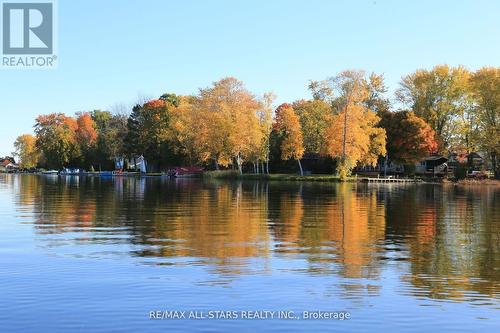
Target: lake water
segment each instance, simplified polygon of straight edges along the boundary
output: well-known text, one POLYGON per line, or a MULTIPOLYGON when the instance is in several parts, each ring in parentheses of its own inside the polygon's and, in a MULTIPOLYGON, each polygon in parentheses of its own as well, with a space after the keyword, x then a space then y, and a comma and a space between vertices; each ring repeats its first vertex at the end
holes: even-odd
POLYGON ((430 185, 328 184, 288 182, 239 182, 157 179, 70 177, 0 174, 0 332, 214 331, 249 332, 262 331, 289 332, 330 330, 359 332, 464 331, 498 332, 500 325, 500 189, 492 187, 465 187, 430 185), (303 311, 349 312, 350 320, 309 320, 303 318, 303 311), (199 319, 149 319, 153 311, 186 311, 185 316, 195 313, 199 319), (254 311, 282 311, 279 319, 262 312, 254 311), (224 319, 214 319, 223 312, 230 311, 224 319), (242 315, 261 318, 240 319, 242 315))

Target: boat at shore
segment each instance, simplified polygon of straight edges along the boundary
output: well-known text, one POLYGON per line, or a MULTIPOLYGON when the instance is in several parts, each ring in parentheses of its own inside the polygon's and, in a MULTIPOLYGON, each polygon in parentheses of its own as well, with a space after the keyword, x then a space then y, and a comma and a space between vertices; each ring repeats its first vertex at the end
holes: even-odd
POLYGON ((77 168, 63 168, 59 173, 59 175, 64 176, 78 176, 83 174, 85 172, 81 169, 77 168))
POLYGON ((177 167, 164 172, 152 173, 148 173, 137 171, 123 171, 119 170, 111 171, 85 171, 82 169, 77 169, 65 168, 59 171, 57 170, 49 170, 39 172, 45 175, 74 176, 105 177, 158 177, 181 178, 192 178, 201 177, 204 169, 197 167, 177 167))
POLYGON ((194 178, 199 177, 201 176, 203 172, 203 168, 195 166, 190 166, 192 167, 176 167, 167 171, 166 175, 170 178, 194 178))

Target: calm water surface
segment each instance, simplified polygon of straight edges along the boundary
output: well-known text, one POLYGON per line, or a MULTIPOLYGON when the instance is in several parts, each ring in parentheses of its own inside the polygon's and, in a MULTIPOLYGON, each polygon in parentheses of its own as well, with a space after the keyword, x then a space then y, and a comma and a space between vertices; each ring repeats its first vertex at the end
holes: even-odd
POLYGON ((169 331, 326 331, 468 331, 498 332, 500 325, 500 189, 492 187, 469 188, 428 185, 390 185, 239 182, 122 178, 110 179, 25 175, 0 175, 0 332, 134 331, 138 332, 169 331), (351 320, 149 320, 149 313, 156 310, 207 311, 292 311, 299 316, 304 310, 349 311, 351 320))

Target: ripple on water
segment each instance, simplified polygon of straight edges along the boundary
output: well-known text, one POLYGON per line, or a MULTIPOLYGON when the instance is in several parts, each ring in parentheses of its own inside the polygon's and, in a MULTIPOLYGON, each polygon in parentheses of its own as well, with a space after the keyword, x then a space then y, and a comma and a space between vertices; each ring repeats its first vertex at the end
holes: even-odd
POLYGON ((210 331, 239 330, 301 331, 305 329, 322 331, 333 327, 330 321, 166 321, 150 322, 147 312, 160 309, 237 310, 346 310, 352 313, 352 320, 334 326, 348 331, 389 330, 402 332, 420 330, 494 331, 500 324, 500 191, 495 188, 464 188, 422 185, 400 186, 369 186, 361 184, 334 184, 192 181, 125 178, 116 179, 47 177, 28 175, 0 175, 0 209, 2 240, 0 248, 0 324, 8 330, 85 331, 133 330, 143 331, 176 330, 210 331))

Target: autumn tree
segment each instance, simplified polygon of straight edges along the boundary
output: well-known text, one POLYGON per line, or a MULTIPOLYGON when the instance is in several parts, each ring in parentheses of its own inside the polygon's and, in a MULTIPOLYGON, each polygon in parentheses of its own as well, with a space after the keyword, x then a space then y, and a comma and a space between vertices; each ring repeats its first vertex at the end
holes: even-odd
POLYGON ((262 173, 269 173, 270 147, 271 143, 272 121, 273 121, 272 116, 273 112, 272 108, 272 104, 275 98, 275 95, 271 93, 265 93, 263 97, 261 105, 261 109, 257 113, 257 115, 259 122, 261 134, 261 139, 260 143, 257 148, 257 174, 258 172, 258 164, 260 160, 262 164, 262 173), (265 162, 265 168, 263 167, 265 162))
POLYGON ((467 134, 460 132, 461 126, 457 126, 457 122, 462 118, 467 118, 467 113, 471 112, 471 101, 468 86, 470 76, 470 72, 462 66, 454 67, 450 67, 447 65, 439 65, 430 70, 419 69, 413 73, 403 77, 399 88, 396 93, 397 98, 414 112, 415 115, 425 120, 433 129, 436 133, 440 146, 442 152, 448 151, 455 146, 462 144, 467 134))
POLYGON ((387 155, 392 161, 407 165, 414 164, 437 150, 437 143, 435 139, 435 132, 424 120, 418 117, 412 111, 407 111, 389 112, 388 111, 379 113, 381 119, 380 126, 385 129, 387 136, 387 155))
POLYGON ((29 169, 36 167, 39 160, 40 155, 38 150, 36 147, 36 139, 33 135, 29 134, 25 134, 18 136, 14 143, 15 153, 14 151, 14 156, 18 158, 23 168, 29 169))
MULTIPOLYGON (((362 80, 365 96, 362 102, 368 109, 376 113, 387 111, 390 109, 390 102, 386 95, 387 91, 383 74, 371 73, 368 77, 364 71, 352 71, 344 71, 343 74, 355 75, 359 76, 362 80)), ((338 87, 335 81, 339 81, 339 76, 335 77, 332 77, 325 80, 317 81, 311 81, 308 87, 312 94, 314 100, 320 100, 327 103, 335 110, 342 109, 343 100, 338 98, 338 87)))
POLYGON ((171 146, 173 135, 170 122, 172 114, 172 110, 175 106, 172 101, 165 99, 154 99, 143 104, 134 106, 133 110, 127 122, 127 135, 125 139, 125 149, 129 155, 141 154, 153 165, 160 167, 173 151, 171 146))
POLYGON ((200 90, 200 94, 191 98, 191 104, 189 107, 189 117, 182 120, 189 120, 184 123, 186 127, 184 132, 186 137, 191 140, 193 149, 201 162, 208 163, 212 162, 216 170, 221 166, 228 166, 232 164, 232 158, 229 134, 232 130, 231 120, 224 108, 220 108, 218 104, 217 98, 213 96, 214 92, 207 88, 200 90), (194 132, 188 133, 192 130, 194 132))
POLYGON ((80 151, 81 155, 81 162, 86 166, 90 166, 92 163, 93 152, 94 152, 97 139, 97 132, 95 127, 95 123, 91 116, 89 112, 78 113, 76 121, 77 123, 76 135, 76 139, 79 146, 80 151))
POLYGON ((113 166, 114 159, 123 155, 124 153, 124 140, 127 134, 127 117, 122 114, 113 114, 109 111, 95 110, 90 113, 95 125, 97 136, 94 153, 93 154, 93 162, 104 168, 109 168, 113 166))
POLYGON ((303 171, 300 159, 303 157, 304 151, 302 131, 299 118, 295 113, 293 108, 290 104, 284 103, 277 108, 276 113, 274 130, 282 137, 281 144, 281 158, 284 160, 293 159, 297 161, 299 166, 300 174, 302 177, 303 171))
POLYGON ((234 160, 240 173, 242 173, 242 164, 253 155, 262 142, 262 134, 257 113, 262 107, 261 102, 245 88, 242 82, 229 76, 213 83, 211 87, 200 90, 195 102, 195 106, 199 111, 203 119, 198 132, 202 139, 205 152, 205 158, 214 160, 217 165, 230 165, 234 160))
POLYGON ((385 77, 381 74, 371 73, 366 81, 366 88, 368 92, 368 95, 364 103, 368 109, 374 112, 379 115, 390 110, 391 104, 389 100, 386 95, 388 89, 385 83, 385 77))
POLYGON ((80 156, 80 148, 78 143, 76 134, 78 127, 76 120, 61 113, 53 113, 51 114, 38 116, 34 127, 36 136, 36 146, 42 153, 46 166, 53 168, 59 168, 74 163, 80 156))
POLYGON ((314 99, 312 100, 300 100, 293 103, 293 109, 299 118, 303 135, 304 145, 305 151, 320 154, 324 149, 324 140, 325 132, 329 125, 333 113, 329 104, 322 100, 318 99, 314 99))
POLYGON ((479 146, 490 155, 496 179, 500 179, 500 164, 499 160, 500 152, 500 67, 486 67, 478 70, 472 75, 471 84, 471 88, 475 104, 475 114, 477 125, 477 129, 476 134, 479 146))
POLYGON ((205 160, 204 149, 199 129, 204 127, 200 114, 195 107, 195 96, 177 96, 177 107, 173 110, 170 125, 173 132, 173 136, 176 143, 178 152, 186 156, 187 162, 191 165, 205 160))
POLYGON ((345 71, 334 77, 325 81, 321 85, 328 88, 331 93, 329 98, 334 110, 334 114, 325 133, 325 144, 324 153, 329 156, 338 160, 337 171, 341 178, 345 178, 357 164, 368 165, 375 165, 379 156, 386 155, 386 137, 385 130, 377 126, 380 118, 366 106, 369 95, 369 82, 366 78, 365 73, 361 71, 345 71))

